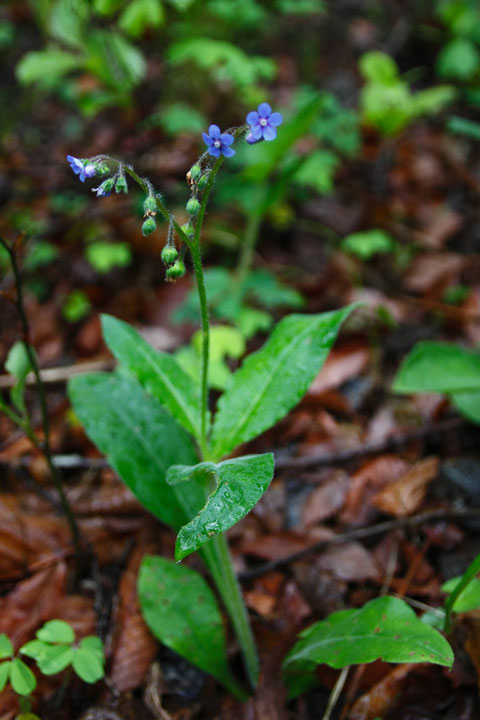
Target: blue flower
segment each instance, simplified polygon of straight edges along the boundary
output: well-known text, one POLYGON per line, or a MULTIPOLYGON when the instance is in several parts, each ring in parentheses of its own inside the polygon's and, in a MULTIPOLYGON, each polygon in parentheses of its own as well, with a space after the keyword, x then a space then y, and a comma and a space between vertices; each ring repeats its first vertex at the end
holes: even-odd
POLYGON ((95 165, 85 160, 82 160, 70 155, 67 155, 67 159, 74 173, 78 175, 81 182, 84 182, 87 177, 89 178, 95 176, 97 170, 96 169, 95 165))
POLYGON ((208 147, 207 148, 207 152, 214 157, 219 158, 222 154, 226 157, 230 157, 234 155, 235 151, 229 147, 234 141, 233 135, 226 133, 221 133, 220 129, 216 124, 211 124, 208 130, 208 134, 203 133, 203 138, 208 147))
POLYGON ((275 139, 277 134, 276 128, 283 122, 283 118, 281 114, 277 112, 272 112, 271 106, 267 103, 261 103, 258 107, 257 111, 253 111, 249 112, 246 118, 247 123, 250 127, 250 131, 246 139, 250 144, 262 140, 271 141, 275 139))
POLYGON ((103 184, 96 188, 92 188, 92 192, 96 192, 98 198, 99 197, 108 197, 111 193, 111 189, 109 192, 104 186, 103 188, 103 184))

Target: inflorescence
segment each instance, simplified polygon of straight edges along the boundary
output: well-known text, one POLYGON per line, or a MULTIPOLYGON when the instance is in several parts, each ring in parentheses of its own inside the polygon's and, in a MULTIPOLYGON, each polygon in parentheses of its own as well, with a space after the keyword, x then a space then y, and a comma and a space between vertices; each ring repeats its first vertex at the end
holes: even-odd
MULTIPOLYGON (((282 114, 273 111, 270 105, 264 102, 259 105, 256 111, 249 112, 246 117, 246 125, 235 130, 235 134, 221 131, 217 124, 210 125, 207 133, 203 133, 203 139, 207 146, 207 150, 192 167, 187 174, 187 180, 191 189, 191 196, 186 205, 186 210, 190 219, 182 227, 183 237, 192 240, 195 236, 196 220, 201 208, 201 196, 208 185, 213 162, 208 160, 209 155, 217 160, 222 157, 230 158, 236 153, 231 146, 235 140, 235 136, 246 132, 245 140, 249 145, 262 141, 273 141, 277 135, 277 128, 283 121, 282 114)), ((129 192, 123 164, 104 155, 81 159, 67 154, 67 159, 74 173, 79 176, 81 183, 87 178, 100 177, 111 174, 97 187, 91 189, 99 197, 108 197, 114 189, 116 193, 129 192), (116 163, 116 171, 112 172, 107 161, 116 163)), ((161 257, 167 268, 166 273, 167 280, 172 280, 182 276, 186 272, 183 258, 185 246, 178 251, 174 243, 174 222, 171 216, 168 231, 167 242, 162 251, 161 257)), ((156 216, 158 207, 165 216, 167 212, 161 202, 161 196, 154 194, 150 181, 143 179, 148 191, 144 204, 144 219, 141 231, 146 237, 156 230, 156 216)), ((127 166, 127 170, 131 175, 132 169, 127 166)), ((210 183, 214 180, 212 174, 210 183)))

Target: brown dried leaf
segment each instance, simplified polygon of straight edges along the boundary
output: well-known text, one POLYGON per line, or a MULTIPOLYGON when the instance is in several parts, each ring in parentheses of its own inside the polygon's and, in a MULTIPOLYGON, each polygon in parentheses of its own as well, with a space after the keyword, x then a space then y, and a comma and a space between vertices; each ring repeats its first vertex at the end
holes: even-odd
POLYGON ((368 347, 362 345, 333 349, 329 356, 322 369, 313 382, 308 391, 309 395, 318 395, 328 390, 335 389, 347 381, 359 375, 364 372, 368 364, 370 354, 368 347))
POLYGON ((372 503, 382 511, 395 517, 405 517, 416 511, 421 504, 426 494, 429 483, 435 478, 438 472, 439 460, 435 457, 430 457, 416 463, 401 477, 384 488, 372 498, 372 503))
POLYGON ((383 455, 365 463, 352 477, 345 501, 344 507, 340 515, 342 523, 355 526, 367 524, 374 518, 377 512, 371 504, 371 498, 387 484, 395 481, 408 470, 408 464, 400 458, 394 455, 383 455))
POLYGON ((420 666, 418 664, 402 664, 393 669, 387 676, 366 693, 357 700, 348 715, 349 720, 374 720, 379 717, 383 717, 386 712, 388 712, 397 696, 401 691, 407 681, 408 675, 414 670, 420 666))
POLYGON ((349 582, 363 582, 369 580, 376 581, 379 577, 379 569, 372 554, 362 545, 357 542, 344 543, 344 544, 332 547, 321 553, 317 561, 319 567, 330 572, 339 579, 349 582))
POLYGON ((331 477, 324 483, 310 494, 304 506, 302 514, 304 525, 308 527, 331 516, 339 510, 343 505, 348 487, 350 483, 350 477, 343 471, 335 471, 331 477))
POLYGON ((119 586, 119 602, 115 620, 116 634, 114 641, 113 655, 111 664, 110 679, 120 692, 126 692, 132 690, 140 685, 157 651, 157 644, 143 620, 137 597, 137 577, 140 564, 145 553, 152 551, 152 547, 142 543, 132 554, 126 569, 122 576, 119 586))

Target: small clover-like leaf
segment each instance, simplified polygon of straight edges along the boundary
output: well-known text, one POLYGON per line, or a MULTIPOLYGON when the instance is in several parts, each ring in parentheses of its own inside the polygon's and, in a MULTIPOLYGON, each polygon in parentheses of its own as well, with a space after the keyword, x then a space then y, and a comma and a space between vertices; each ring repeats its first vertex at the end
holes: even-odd
POLYGON ((19 652, 38 661, 42 655, 47 651, 50 646, 50 644, 43 642, 39 640, 33 640, 26 643, 20 648, 19 652))
POLYGON ((62 671, 72 662, 73 650, 71 646, 67 645, 50 645, 45 651, 37 660, 37 664, 41 672, 46 675, 52 675, 62 671))
POLYGON ((103 661, 99 659, 98 652, 89 648, 88 646, 81 645, 73 651, 72 666, 76 674, 85 682, 92 684, 104 677, 104 670, 103 661))
POLYGON ((13 652, 13 648, 12 644, 10 640, 6 634, 2 633, 0 636, 0 659, 8 658, 12 656, 13 652))
POLYGON ((93 636, 88 636, 82 639, 79 644, 79 647, 87 650, 93 654, 97 656, 98 660, 103 664, 105 662, 104 653, 104 646, 102 640, 97 636, 91 635, 93 636))
POLYGON ((11 662, 9 675, 11 685, 15 692, 20 695, 29 695, 36 687, 36 680, 35 676, 28 666, 19 658, 14 658, 11 662))
POLYGON ((41 641, 57 643, 72 643, 75 639, 75 634, 73 628, 65 621, 55 619, 45 623, 45 625, 37 631, 36 636, 41 641))
POLYGON ((0 692, 2 692, 5 687, 9 677, 11 664, 11 661, 6 661, 0 664, 0 692))

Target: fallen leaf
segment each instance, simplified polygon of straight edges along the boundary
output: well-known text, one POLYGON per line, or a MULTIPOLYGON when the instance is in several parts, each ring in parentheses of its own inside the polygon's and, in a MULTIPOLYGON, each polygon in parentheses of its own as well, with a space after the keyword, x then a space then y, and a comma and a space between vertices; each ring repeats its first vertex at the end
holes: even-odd
POLYGON ((417 510, 425 498, 429 483, 437 476, 439 464, 438 458, 430 457, 416 463, 403 475, 395 481, 389 484, 374 496, 371 501, 381 511, 395 517, 402 517, 409 516, 417 510))

